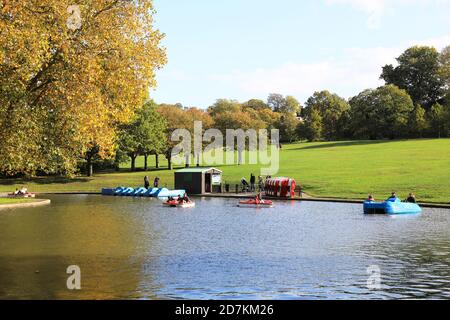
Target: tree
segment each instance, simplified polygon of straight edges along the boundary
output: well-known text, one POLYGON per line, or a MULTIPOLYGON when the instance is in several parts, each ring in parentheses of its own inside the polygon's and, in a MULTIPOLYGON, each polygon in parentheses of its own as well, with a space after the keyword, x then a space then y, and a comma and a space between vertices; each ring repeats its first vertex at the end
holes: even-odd
POLYGON ((238 101, 234 100, 222 99, 218 99, 213 105, 208 108, 208 111, 211 116, 214 117, 218 114, 222 114, 228 112, 238 112, 242 110, 242 106, 241 105, 238 101))
POLYGON ((251 109, 259 111, 262 110, 270 109, 270 108, 264 101, 257 99, 251 99, 243 104, 243 106, 244 110, 251 109))
POLYGON ((9 175, 20 173, 31 175, 37 171, 68 174, 75 173, 78 160, 95 156, 102 158, 114 157, 117 125, 129 121, 148 96, 148 87, 155 87, 154 70, 165 64, 165 51, 160 48, 161 34, 153 28, 153 8, 151 0, 79 1, 77 6, 68 0, 43 0, 39 1, 3 1, 0 5, 0 128, 0 171, 9 175))
POLYGON ((148 155, 161 152, 163 151, 166 145, 166 135, 165 131, 167 126, 165 120, 160 114, 156 112, 156 105, 153 101, 149 101, 137 112, 135 118, 128 124, 122 126, 119 137, 119 152, 126 155, 131 158, 131 171, 135 171, 136 167, 135 163, 137 156, 144 155, 145 159, 145 170, 148 170, 148 155))
POLYGON ((428 109, 442 98, 445 93, 444 89, 445 84, 441 76, 440 56, 435 48, 422 46, 416 46, 406 50, 404 53, 397 58, 398 66, 388 65, 384 66, 380 79, 386 80, 386 84, 392 84, 407 91, 415 104, 419 104, 428 109))
POLYGON ((281 94, 271 93, 268 98, 267 103, 272 110, 276 112, 280 112, 282 110, 287 108, 287 100, 281 94))
POLYGON ((350 100, 352 119, 352 127, 356 138, 382 139, 385 138, 393 139, 407 136, 408 130, 407 126, 409 117, 414 108, 413 103, 407 92, 393 85, 387 85, 374 90, 366 90, 350 100))
POLYGON ((322 117, 317 109, 312 109, 307 119, 303 122, 299 123, 297 130, 298 138, 305 139, 309 141, 317 141, 321 140, 322 136, 323 126, 322 121, 322 117))
POLYGON ((172 171, 172 151, 175 145, 171 140, 171 136, 173 132, 177 129, 185 129, 189 128, 189 124, 187 118, 185 117, 184 110, 175 105, 165 104, 160 104, 157 109, 157 112, 166 120, 167 126, 165 131, 167 144, 165 149, 164 154, 168 162, 168 169, 172 171))
POLYGON ((328 91, 323 91, 319 92, 315 92, 307 101, 303 113, 307 119, 311 114, 312 110, 316 110, 320 115, 322 119, 323 130, 322 134, 325 139, 332 140, 339 138, 340 132, 341 118, 344 113, 350 109, 350 106, 345 99, 342 98, 335 94, 332 94, 328 91))
POLYGON ((152 154, 156 156, 156 167, 159 168, 158 159, 158 155, 164 152, 167 145, 166 129, 167 125, 166 121, 160 114, 156 112, 157 104, 153 101, 148 101, 138 113, 139 136, 138 137, 140 144, 140 148, 144 157, 144 170, 148 171, 148 156, 152 154))
POLYGON ((282 142, 286 142, 290 143, 296 140, 297 136, 297 130, 298 122, 299 122, 296 117, 297 116, 292 113, 283 113, 281 116, 277 126, 280 131, 280 141, 282 142))
POLYGON ((446 123, 446 114, 445 110, 443 106, 437 103, 433 105, 429 112, 429 119, 431 126, 432 133, 436 135, 439 139, 444 133, 445 135, 446 123))
POLYGON ((408 122, 408 126, 411 138, 412 137, 417 137, 421 138, 428 127, 428 123, 426 117, 426 113, 424 109, 419 105, 417 105, 411 113, 408 122))

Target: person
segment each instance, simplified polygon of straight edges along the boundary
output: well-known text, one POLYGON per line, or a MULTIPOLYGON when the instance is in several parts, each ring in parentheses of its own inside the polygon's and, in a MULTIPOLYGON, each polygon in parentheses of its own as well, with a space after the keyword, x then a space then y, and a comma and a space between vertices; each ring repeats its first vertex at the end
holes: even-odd
POLYGON ((149 189, 150 185, 149 178, 150 177, 146 176, 144 178, 144 187, 147 189, 149 189))
POLYGON ((244 192, 248 192, 249 190, 249 185, 245 178, 242 178, 241 181, 243 188, 242 186, 242 191, 244 192))
POLYGON ((369 194, 367 200, 368 201, 375 201, 375 199, 372 194, 369 194))
POLYGON ((159 186, 159 177, 155 177, 154 182, 154 188, 158 188, 159 186))
POLYGON ((417 201, 415 195, 412 193, 410 193, 406 201, 406 202, 411 203, 417 203, 417 201))
POLYGON ((19 195, 20 192, 18 188, 17 187, 14 193, 14 195, 19 195))
POLYGON ((186 192, 183 198, 184 203, 190 203, 191 201, 186 192))
POLYGON ((397 195, 396 192, 392 192, 391 196, 387 199, 389 200, 393 200, 397 199, 397 195))
POLYGON ((259 192, 255 198, 255 200, 257 204, 264 203, 263 199, 262 198, 262 192, 259 192))
POLYGON ((251 192, 253 192, 257 189, 255 187, 256 177, 252 174, 254 173, 251 173, 250 180, 250 188, 251 192))
POLYGON ((23 187, 19 190, 18 194, 21 195, 26 195, 28 192, 27 188, 23 187))
POLYGON ((259 190, 257 191, 261 192, 264 191, 264 184, 262 176, 259 176, 258 179, 258 184, 259 190))

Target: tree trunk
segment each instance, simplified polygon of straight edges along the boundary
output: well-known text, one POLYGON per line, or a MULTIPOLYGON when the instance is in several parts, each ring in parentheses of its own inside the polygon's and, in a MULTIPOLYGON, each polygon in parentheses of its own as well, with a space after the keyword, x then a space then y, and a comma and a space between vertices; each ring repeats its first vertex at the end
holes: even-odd
POLYGON ((144 156, 144 170, 147 171, 148 171, 148 156, 146 153, 144 156))
POLYGON ((136 156, 134 155, 129 156, 131 157, 131 171, 134 172, 136 168, 136 156))
POLYGON ((169 157, 167 158, 168 164, 168 170, 172 170, 172 164, 171 157, 169 157))
POLYGON ((87 162, 87 175, 88 177, 92 177, 93 175, 93 167, 92 158, 90 157, 88 157, 87 162))
POLYGON ((191 154, 185 156, 185 167, 188 168, 190 167, 190 155, 191 154))
POLYGON ((157 152, 155 155, 155 165, 156 169, 159 169, 159 155, 157 152))

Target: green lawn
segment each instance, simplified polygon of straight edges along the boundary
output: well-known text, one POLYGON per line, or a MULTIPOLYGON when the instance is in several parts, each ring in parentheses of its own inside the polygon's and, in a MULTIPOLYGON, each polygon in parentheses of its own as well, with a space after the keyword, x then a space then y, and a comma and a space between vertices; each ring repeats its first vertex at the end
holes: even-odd
MULTIPOLYGON (((336 197, 352 199, 361 199, 372 193, 379 199, 384 198, 394 190, 403 198, 412 190, 421 201, 450 203, 450 139, 434 140, 329 142, 325 143, 300 143, 283 146, 280 157, 280 170, 278 175, 293 177, 303 185, 305 192, 313 196, 326 197, 336 197)), ((156 175, 160 177, 162 185, 173 187, 173 172, 165 170, 152 170, 148 173, 140 172, 130 173, 126 166, 119 172, 114 172, 98 174, 92 179, 80 177, 72 180, 53 178, 41 178, 30 181, 14 180, 0 180, 0 192, 11 191, 22 185, 27 185, 30 191, 39 192, 66 192, 89 191, 98 192, 102 187, 135 186, 142 184, 143 177, 146 173, 151 179, 156 175)), ((224 171, 224 182, 232 184, 238 183, 243 176, 249 179, 250 173, 259 174, 259 165, 242 165, 240 166, 216 166, 224 171)), ((160 161, 163 168, 167 163, 162 155, 160 161)), ((138 167, 142 167, 144 159, 138 159, 138 167)), ((154 157, 150 158, 150 165, 154 166, 154 157)))
POLYGON ((17 198, 0 198, 0 205, 9 204, 21 203, 24 202, 31 201, 31 199, 17 198))

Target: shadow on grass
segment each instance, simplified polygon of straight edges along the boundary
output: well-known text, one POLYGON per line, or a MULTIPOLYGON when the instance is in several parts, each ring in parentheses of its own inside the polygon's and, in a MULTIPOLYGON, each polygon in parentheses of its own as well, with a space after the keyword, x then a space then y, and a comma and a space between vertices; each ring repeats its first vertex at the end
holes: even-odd
POLYGON ((392 142, 394 142, 397 140, 360 140, 358 141, 353 141, 331 142, 324 142, 312 145, 307 145, 311 143, 304 143, 305 146, 300 147, 286 150, 288 151, 307 150, 322 149, 339 147, 358 146, 370 145, 381 144, 392 142))

